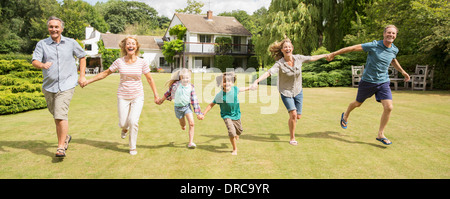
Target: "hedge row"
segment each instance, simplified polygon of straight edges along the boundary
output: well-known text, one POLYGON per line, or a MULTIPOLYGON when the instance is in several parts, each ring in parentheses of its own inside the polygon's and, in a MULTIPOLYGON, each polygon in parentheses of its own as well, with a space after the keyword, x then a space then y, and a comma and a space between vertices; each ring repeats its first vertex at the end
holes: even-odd
POLYGON ((47 106, 45 99, 45 98, 42 92, 26 93, 28 92, 16 93, 12 93, 9 91, 0 91, 0 115, 11 114, 18 113, 31 110, 38 109, 46 108, 47 106))
POLYGON ((34 68, 28 60, 22 60, 0 60, 0 115, 11 114, 37 109, 46 108, 46 103, 44 95, 41 91, 43 78, 41 70, 34 68))

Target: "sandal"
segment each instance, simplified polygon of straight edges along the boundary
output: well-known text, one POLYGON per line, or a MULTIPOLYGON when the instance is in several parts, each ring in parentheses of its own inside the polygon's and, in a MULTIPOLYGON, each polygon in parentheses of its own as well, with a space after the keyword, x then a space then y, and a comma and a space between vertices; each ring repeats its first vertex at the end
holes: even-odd
POLYGON ((386 145, 390 145, 393 143, 391 141, 386 138, 377 138, 375 139, 381 142, 386 145))
POLYGON ((344 119, 344 113, 342 113, 341 117, 340 124, 343 129, 347 129, 347 123, 344 119))
POLYGON ((71 141, 72 137, 69 135, 67 135, 65 141, 65 145, 64 146, 66 151, 68 148, 69 142, 71 141))
POLYGON ((57 153, 54 155, 57 157, 65 157, 65 149, 63 148, 57 148, 57 153))

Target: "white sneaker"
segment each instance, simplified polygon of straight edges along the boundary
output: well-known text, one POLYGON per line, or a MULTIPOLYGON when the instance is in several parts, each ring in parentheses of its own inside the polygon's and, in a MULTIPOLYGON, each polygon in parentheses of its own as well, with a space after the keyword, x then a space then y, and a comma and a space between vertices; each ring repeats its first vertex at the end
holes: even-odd
POLYGON ((188 146, 188 148, 193 149, 197 148, 196 147, 196 144, 192 142, 193 143, 189 143, 188 146))
POLYGON ((128 131, 126 132, 125 133, 123 129, 121 133, 121 138, 124 139, 126 138, 128 131))
POLYGON ((136 155, 137 153, 137 151, 135 150, 130 150, 129 154, 130 152, 130 155, 136 155))

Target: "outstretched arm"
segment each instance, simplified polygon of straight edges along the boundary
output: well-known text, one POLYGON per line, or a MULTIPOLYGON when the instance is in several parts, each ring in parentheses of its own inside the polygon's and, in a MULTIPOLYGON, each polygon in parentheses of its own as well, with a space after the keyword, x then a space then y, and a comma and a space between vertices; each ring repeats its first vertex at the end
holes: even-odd
POLYGON ((213 106, 214 108, 215 103, 210 103, 206 108, 204 112, 203 113, 205 117, 206 115, 212 108, 213 106))
POLYGON ((307 62, 311 62, 316 61, 320 59, 328 57, 330 54, 323 54, 319 55, 315 55, 311 56, 311 59, 307 62))
POLYGON ((252 90, 257 88, 258 86, 258 84, 259 82, 264 80, 270 76, 271 76, 270 72, 268 71, 266 72, 257 79, 255 80, 253 84, 252 84, 250 88, 252 89, 252 90))
POLYGON ((109 70, 106 70, 98 74, 92 78, 81 83, 80 85, 82 88, 94 82, 105 78, 111 74, 112 74, 112 71, 108 69, 109 70))
POLYGON ((357 44, 357 45, 346 47, 332 53, 331 53, 327 56, 326 57, 327 61, 332 61, 336 55, 344 54, 347 53, 355 51, 363 51, 362 45, 361 44, 357 44))
POLYGON ((252 89, 252 86, 248 87, 241 87, 239 88, 239 92, 242 92, 247 91, 252 89))

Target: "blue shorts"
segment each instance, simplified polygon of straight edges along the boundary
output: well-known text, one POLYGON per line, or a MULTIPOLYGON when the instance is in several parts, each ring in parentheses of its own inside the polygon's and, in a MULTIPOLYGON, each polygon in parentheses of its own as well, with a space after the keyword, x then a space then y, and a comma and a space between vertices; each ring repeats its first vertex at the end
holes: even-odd
POLYGON ((300 115, 302 114, 302 110, 303 94, 303 89, 297 96, 293 97, 286 97, 282 94, 280 94, 283 102, 288 111, 289 112, 293 110, 297 110, 297 114, 300 115))
POLYGON ((175 106, 175 114, 176 118, 180 119, 184 117, 186 114, 193 113, 191 107, 189 103, 188 105, 180 107, 179 106, 175 106))
POLYGON ((367 99, 374 95, 375 94, 376 101, 381 102, 381 100, 392 100, 392 95, 390 87, 390 82, 388 82, 377 84, 366 82, 362 80, 361 80, 358 87, 358 91, 356 99, 356 101, 362 103, 367 99))

